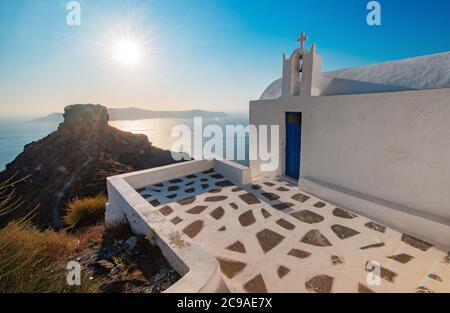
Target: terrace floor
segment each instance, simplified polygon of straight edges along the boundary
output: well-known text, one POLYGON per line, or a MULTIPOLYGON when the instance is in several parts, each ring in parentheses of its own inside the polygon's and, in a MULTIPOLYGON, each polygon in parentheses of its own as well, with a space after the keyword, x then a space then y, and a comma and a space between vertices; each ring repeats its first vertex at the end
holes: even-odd
POLYGON ((173 223, 174 228, 183 232, 219 261, 224 279, 231 291, 238 292, 450 292, 450 252, 384 226, 367 218, 337 207, 298 190, 296 186, 279 178, 258 180, 244 189, 235 185, 219 174, 212 170, 149 186, 138 191, 152 206, 173 223), (373 275, 377 270, 381 278, 378 284, 369 284, 373 275), (377 262, 382 266, 374 270, 369 262, 377 262))

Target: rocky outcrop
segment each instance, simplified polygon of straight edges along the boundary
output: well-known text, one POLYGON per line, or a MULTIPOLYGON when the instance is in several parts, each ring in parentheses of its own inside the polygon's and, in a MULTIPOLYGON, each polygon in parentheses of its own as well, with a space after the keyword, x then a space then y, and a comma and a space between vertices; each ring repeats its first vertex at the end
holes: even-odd
POLYGON ((145 135, 137 135, 119 130, 108 125, 108 113, 105 106, 88 104, 86 105, 70 105, 65 108, 64 122, 60 124, 57 130, 41 140, 26 145, 23 152, 11 163, 6 166, 6 170, 0 173, 0 180, 4 180, 14 175, 18 178, 25 177, 29 178, 15 186, 17 194, 21 194, 25 203, 22 207, 9 215, 0 217, 0 227, 12 219, 24 216, 34 210, 32 222, 42 227, 51 226, 58 228, 62 214, 68 201, 76 197, 94 196, 100 193, 106 193, 106 177, 122 173, 175 163, 169 151, 153 147, 145 135))

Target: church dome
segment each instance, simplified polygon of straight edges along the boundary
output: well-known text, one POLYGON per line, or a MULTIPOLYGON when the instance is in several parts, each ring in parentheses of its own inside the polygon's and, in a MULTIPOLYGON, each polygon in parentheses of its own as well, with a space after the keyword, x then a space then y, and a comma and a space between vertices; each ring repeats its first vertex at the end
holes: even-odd
POLYGON ((282 85, 282 80, 281 78, 273 82, 267 87, 263 93, 260 98, 260 100, 264 100, 277 99, 281 97, 282 85))

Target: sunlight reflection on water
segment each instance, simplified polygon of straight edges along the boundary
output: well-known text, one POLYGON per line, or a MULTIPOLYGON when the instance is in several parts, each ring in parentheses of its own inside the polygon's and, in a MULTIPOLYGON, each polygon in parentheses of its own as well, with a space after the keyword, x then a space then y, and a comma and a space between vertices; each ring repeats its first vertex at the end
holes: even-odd
MULTIPOLYGON (((178 138, 171 137, 171 131, 174 126, 182 124, 187 126, 193 131, 193 119, 157 119, 147 119, 131 121, 109 121, 110 125, 119 129, 137 134, 143 134, 147 136, 154 146, 164 149, 171 150, 174 143, 178 138)), ((203 119, 203 128, 207 125, 214 124, 219 125, 222 129, 225 137, 225 125, 243 125, 244 127, 248 125, 248 116, 243 114, 239 115, 237 114, 226 118, 214 119, 203 119)), ((248 166, 248 135, 245 139, 246 158, 237 162, 248 166)), ((224 154, 226 150, 225 143, 233 139, 231 138, 224 138, 224 154)), ((236 146, 239 140, 236 137, 234 145, 236 150, 236 146)), ((209 140, 209 138, 203 138, 204 143, 209 140)), ((186 152, 184 151, 175 151, 178 152, 186 152)))

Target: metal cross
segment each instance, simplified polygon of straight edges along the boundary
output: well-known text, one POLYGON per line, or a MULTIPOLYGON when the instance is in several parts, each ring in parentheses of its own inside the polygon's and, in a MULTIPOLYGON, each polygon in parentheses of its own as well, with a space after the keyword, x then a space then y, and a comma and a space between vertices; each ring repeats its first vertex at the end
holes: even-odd
POLYGON ((308 37, 303 31, 300 36, 296 41, 300 43, 300 47, 303 51, 304 49, 304 45, 307 40, 308 40, 308 37))

